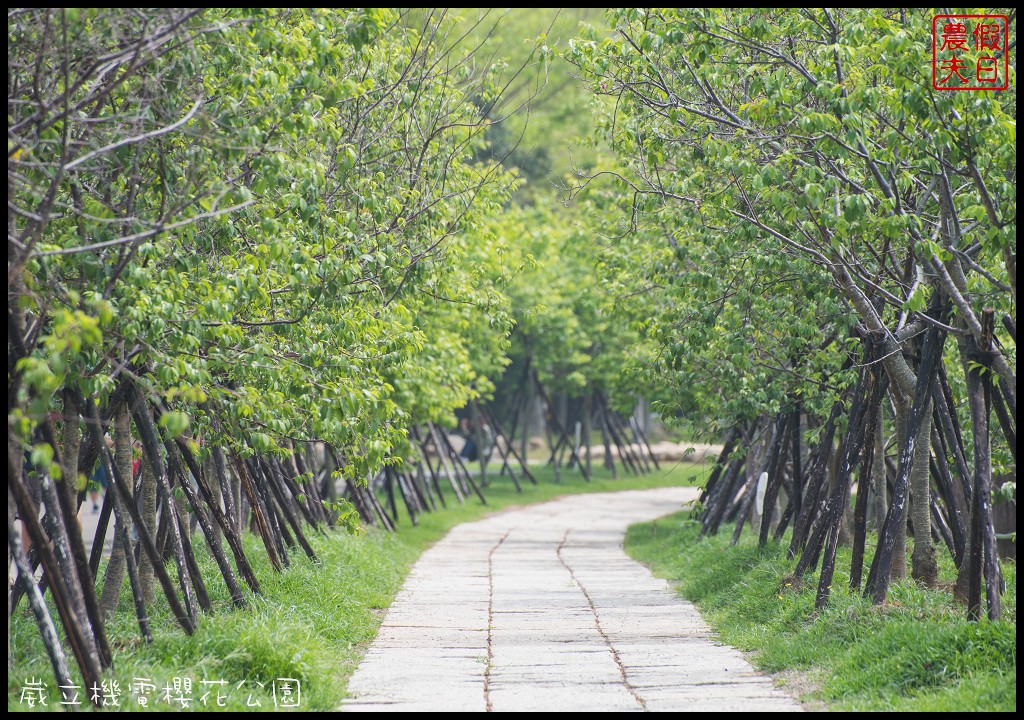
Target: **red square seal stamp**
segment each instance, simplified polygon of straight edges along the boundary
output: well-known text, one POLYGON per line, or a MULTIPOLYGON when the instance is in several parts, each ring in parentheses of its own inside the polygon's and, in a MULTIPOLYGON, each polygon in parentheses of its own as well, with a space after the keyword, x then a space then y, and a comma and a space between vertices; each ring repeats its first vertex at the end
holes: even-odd
POLYGON ((1004 90, 1008 88, 1009 78, 1008 18, 1003 15, 935 15, 933 19, 932 70, 933 88, 937 90, 1004 90))

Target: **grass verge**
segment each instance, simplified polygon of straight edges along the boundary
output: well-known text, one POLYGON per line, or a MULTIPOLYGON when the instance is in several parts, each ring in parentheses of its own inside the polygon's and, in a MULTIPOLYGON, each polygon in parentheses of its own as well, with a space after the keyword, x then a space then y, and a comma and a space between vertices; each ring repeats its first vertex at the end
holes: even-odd
MULTIPOLYGON (((698 540, 699 525, 685 512, 630 527, 624 544, 629 555, 649 565, 656 574, 678 583, 678 592, 694 602, 722 641, 753 653, 752 661, 760 670, 779 674, 804 701, 823 703, 834 710, 877 711, 1014 711, 1016 707, 1016 564, 1012 560, 1002 565, 1008 589, 1004 595, 1002 621, 971 623, 947 591, 926 589, 909 580, 893 584, 886 605, 875 606, 858 592, 849 591, 850 548, 840 548, 829 607, 818 613, 813 610, 818 577, 810 575, 802 588, 784 583, 796 563, 786 559, 787 544, 771 543, 759 550, 755 534, 747 529, 736 547, 729 544, 733 529, 724 527, 718 536, 698 540)), ((947 555, 941 568, 943 581, 952 581, 954 569, 947 555)))
MULTIPOLYGON (((301 682, 301 710, 336 710, 346 694, 347 681, 375 635, 382 618, 416 558, 454 526, 502 508, 545 501, 569 494, 669 486, 696 482, 697 466, 677 463, 673 468, 638 477, 613 479, 602 469, 595 469, 593 482, 585 483, 578 473, 563 471, 556 485, 551 468, 531 468, 540 482, 536 487, 525 483, 523 493, 517 493, 508 478, 491 478, 486 507, 474 500, 460 506, 449 504, 448 508, 422 516, 418 527, 411 527, 406 516, 400 516, 399 531, 391 535, 371 529, 364 535, 329 534, 309 537, 323 564, 314 567, 300 552, 291 554, 291 567, 281 574, 273 572, 257 539, 247 534, 245 546, 265 593, 244 610, 232 609, 227 592, 200 538, 194 544, 215 610, 201 617, 197 632, 189 638, 180 631, 161 599, 149 610, 154 643, 141 645, 127 582, 116 615, 107 626, 115 649, 114 670, 107 678, 118 686, 120 710, 180 710, 186 696, 191 709, 253 712, 274 710, 274 679, 295 678, 301 682)), ((9 640, 8 710, 59 709, 60 696, 33 620, 23 600, 12 622, 9 640), (29 707, 24 691, 33 679, 48 683, 44 706, 29 707)), ((78 698, 88 704, 84 689, 78 698)))

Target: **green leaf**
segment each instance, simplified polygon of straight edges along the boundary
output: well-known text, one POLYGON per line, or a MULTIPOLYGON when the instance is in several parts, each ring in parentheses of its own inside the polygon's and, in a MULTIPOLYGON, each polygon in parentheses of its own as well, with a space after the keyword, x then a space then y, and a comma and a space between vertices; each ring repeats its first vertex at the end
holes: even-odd
POLYGON ((185 432, 189 425, 189 417, 186 413, 175 411, 169 411, 162 414, 159 421, 160 426, 166 430, 169 437, 176 438, 180 436, 185 432))

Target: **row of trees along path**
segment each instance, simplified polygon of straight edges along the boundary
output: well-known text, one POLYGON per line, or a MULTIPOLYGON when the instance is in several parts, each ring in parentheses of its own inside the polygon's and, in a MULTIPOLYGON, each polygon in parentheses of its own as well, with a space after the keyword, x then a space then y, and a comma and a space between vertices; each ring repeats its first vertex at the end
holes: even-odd
MULTIPOLYGON (((191 634, 211 607, 210 584, 224 583, 234 606, 243 612, 262 591, 242 534, 255 533, 274 572, 299 561, 318 563, 310 534, 363 523, 395 529, 403 505, 410 521, 446 502, 485 501, 484 482, 466 468, 439 424, 483 392, 503 364, 508 322, 496 297, 505 270, 494 251, 459 235, 481 214, 502 207, 515 180, 500 163, 475 161, 503 90, 498 77, 474 64, 481 47, 445 11, 263 11, 12 9, 9 13, 9 302, 8 547, 17 571, 8 616, 25 600, 32 610, 59 686, 97 688, 114 658, 106 621, 118 604, 126 575, 142 641, 152 641, 149 608, 165 602, 183 633, 191 634), (98 467, 109 480, 91 551, 75 518, 98 467), (104 578, 98 578, 105 536, 113 521, 113 550, 104 578), (196 562, 197 544, 205 545, 216 564, 213 576, 196 562)), ((492 457, 515 484, 536 479, 495 416, 474 401, 473 409, 489 418, 499 437, 492 457)), ((555 457, 579 444, 559 425, 555 457)), ((486 38, 495 24, 480 18, 470 29, 486 38)))
POLYGON ((601 258, 648 301, 647 335, 656 345, 647 376, 671 387, 666 409, 706 418, 723 430, 725 446, 702 496, 700 517, 705 535, 734 520, 734 542, 749 524, 761 544, 780 541, 786 530, 798 580, 820 568, 816 605, 828 603, 840 540, 854 547, 850 583, 882 604, 893 582, 905 576, 906 538, 913 537, 912 576, 928 587, 938 583, 936 544, 946 548, 959 570, 955 594, 966 602, 970 617, 1000 618, 1001 578, 993 518, 993 491, 1014 503, 1016 454, 1015 91, 977 93, 935 92, 930 83, 932 15, 926 11, 824 10, 612 10, 613 38, 580 37, 565 54, 605 107, 603 136, 623 162, 618 169, 582 174, 564 188, 570 198, 606 181, 633 198, 623 218, 629 232, 601 258), (868 558, 867 530, 879 532, 875 553, 868 558))

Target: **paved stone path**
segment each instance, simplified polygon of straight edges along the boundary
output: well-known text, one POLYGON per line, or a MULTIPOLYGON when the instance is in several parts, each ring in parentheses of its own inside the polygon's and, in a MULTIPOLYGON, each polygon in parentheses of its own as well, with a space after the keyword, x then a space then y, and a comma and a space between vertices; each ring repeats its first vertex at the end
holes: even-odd
POLYGON ((669 488, 576 496, 505 512, 457 527, 420 558, 389 611, 377 637, 350 682, 345 710, 362 711, 769 711, 797 711, 800 706, 767 679, 756 674, 738 650, 715 642, 695 608, 621 550, 626 526, 673 512, 698 495, 694 488, 669 488))

